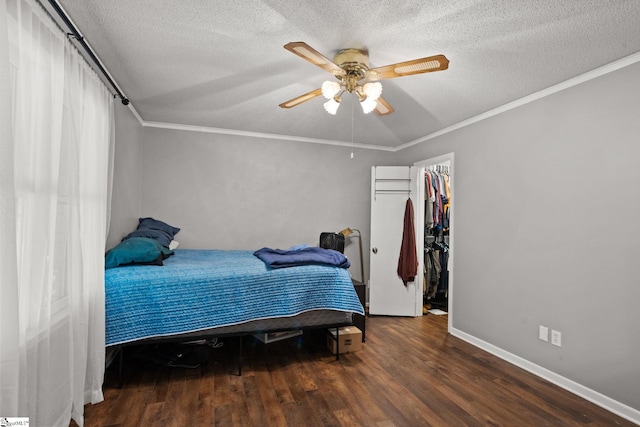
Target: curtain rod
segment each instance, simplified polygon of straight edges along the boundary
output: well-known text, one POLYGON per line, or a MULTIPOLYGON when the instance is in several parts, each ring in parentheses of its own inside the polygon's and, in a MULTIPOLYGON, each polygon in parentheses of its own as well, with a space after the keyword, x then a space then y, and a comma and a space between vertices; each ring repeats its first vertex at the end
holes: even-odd
POLYGON ((64 11, 58 4, 56 0, 48 0, 48 2, 56 12, 60 18, 67 26, 71 33, 67 33, 67 37, 72 37, 81 45, 116 92, 114 95, 120 98, 123 105, 128 105, 130 101, 125 97, 111 78, 93 51, 85 41, 84 38, 75 27, 64 11))

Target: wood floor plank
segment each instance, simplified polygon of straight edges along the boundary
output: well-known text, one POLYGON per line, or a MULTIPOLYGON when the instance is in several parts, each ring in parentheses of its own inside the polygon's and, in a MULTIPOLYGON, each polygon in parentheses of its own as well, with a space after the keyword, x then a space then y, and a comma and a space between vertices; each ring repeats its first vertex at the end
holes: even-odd
POLYGON ((340 423, 340 426, 345 427, 358 427, 362 425, 360 420, 355 417, 353 413, 347 410, 338 410, 334 412, 340 423))
POLYGON ((239 423, 237 417, 234 425, 232 411, 233 413, 232 404, 228 403, 227 404, 219 405, 215 407, 214 420, 214 426, 219 427, 224 427, 236 425, 249 425, 245 424, 239 423))
POLYGON ((164 412, 163 403, 149 403, 143 410, 139 425, 153 425, 158 422, 158 420, 162 418, 164 412))
POLYGON ((243 375, 237 375, 238 339, 222 340, 223 347, 210 349, 208 362, 195 369, 165 367, 135 360, 133 349, 125 353, 123 388, 117 388, 117 369, 109 368, 106 373, 103 403, 85 406, 85 425, 89 427, 110 427, 134 425, 199 426, 336 426, 410 427, 417 426, 610 426, 630 427, 634 424, 552 384, 448 334, 446 316, 427 315, 417 318, 367 317, 367 341, 359 352, 341 355, 339 362, 329 351, 322 330, 304 334, 302 338, 264 344, 251 337, 244 337, 243 375))
POLYGON ((179 404, 183 402, 185 385, 185 368, 176 368, 171 370, 171 375, 167 390, 166 397, 162 406, 163 410, 159 413, 156 421, 158 425, 167 426, 173 426, 182 425, 178 423, 189 416, 188 407, 182 408, 179 404))
POLYGON ((387 419, 387 415, 375 405, 369 405, 369 396, 372 391, 362 385, 359 379, 362 373, 353 366, 348 367, 343 365, 350 365, 352 360, 356 359, 357 355, 349 355, 344 358, 347 363, 341 364, 341 369, 337 372, 341 379, 334 382, 329 390, 333 394, 338 394, 347 406, 352 415, 364 425, 375 425, 376 423, 387 419))
POLYGON ((266 402, 262 400, 260 387, 258 386, 256 376, 254 375, 250 376, 248 375, 244 377, 243 383, 243 387, 245 395, 245 400, 248 412, 248 416, 250 424, 255 425, 265 418, 266 415, 268 406, 266 402))
POLYGON ((293 425, 310 425, 321 426, 322 424, 316 419, 309 419, 306 413, 309 409, 303 402, 290 402, 282 405, 283 414, 285 422, 284 426, 293 425))
POLYGON ((201 372, 202 376, 199 382, 196 383, 198 387, 198 402, 196 422, 197 427, 213 426, 215 423, 215 400, 214 391, 216 387, 215 375, 214 374, 215 361, 211 359, 211 362, 203 366, 202 367, 201 372))
POLYGON ((268 365, 270 381, 277 397, 279 403, 283 405, 290 403, 295 403, 295 399, 291 391, 283 370, 279 367, 282 365, 272 363, 268 365))
POLYGON ((307 399, 307 390, 305 389, 305 385, 297 374, 297 366, 299 363, 296 358, 295 362, 281 357, 277 359, 277 363, 272 368, 273 370, 278 372, 284 379, 286 381, 289 392, 294 402, 300 402, 307 399))

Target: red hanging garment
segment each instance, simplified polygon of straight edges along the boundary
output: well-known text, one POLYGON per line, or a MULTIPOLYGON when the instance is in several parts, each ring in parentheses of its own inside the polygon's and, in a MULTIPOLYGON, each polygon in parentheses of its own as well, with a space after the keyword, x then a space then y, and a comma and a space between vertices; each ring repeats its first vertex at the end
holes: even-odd
POLYGON ((414 211, 413 204, 410 198, 406 202, 404 221, 403 236, 401 246, 397 272, 406 287, 409 281, 410 282, 414 281, 417 274, 418 266, 414 221, 414 211))

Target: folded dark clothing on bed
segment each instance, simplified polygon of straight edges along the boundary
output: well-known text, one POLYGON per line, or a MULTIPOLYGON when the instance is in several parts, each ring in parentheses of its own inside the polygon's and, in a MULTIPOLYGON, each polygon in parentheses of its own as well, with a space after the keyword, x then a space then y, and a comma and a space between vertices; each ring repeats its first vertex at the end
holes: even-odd
POLYGON ((301 249, 286 250, 278 249, 265 248, 254 251, 254 255, 260 259, 271 268, 282 268, 313 264, 328 265, 344 268, 349 268, 350 264, 346 257, 341 253, 335 250, 316 247, 305 247, 301 249))

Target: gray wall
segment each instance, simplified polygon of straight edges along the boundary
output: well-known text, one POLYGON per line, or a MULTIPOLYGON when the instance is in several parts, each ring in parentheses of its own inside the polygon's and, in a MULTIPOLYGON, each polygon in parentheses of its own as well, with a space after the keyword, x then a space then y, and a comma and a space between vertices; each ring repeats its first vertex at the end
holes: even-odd
MULTIPOLYGON (((153 216, 182 229, 175 238, 182 248, 257 249, 262 247, 285 248, 299 244, 318 245, 319 236, 322 231, 339 231, 346 227, 358 228, 364 232, 369 229, 370 213, 370 166, 383 163, 390 157, 388 152, 355 149, 354 158, 350 159, 350 148, 344 147, 164 129, 145 128, 142 167, 142 216, 153 216)), ((354 278, 360 278, 359 255, 356 238, 344 251, 352 263, 351 272, 354 278)), ((368 232, 363 240, 364 248, 368 248, 368 232)))
POLYGON ((115 142, 112 199, 110 224, 107 240, 107 249, 112 248, 127 234, 137 227, 140 210, 141 190, 141 159, 143 135, 143 128, 137 119, 129 109, 119 103, 115 103, 115 123, 116 131, 115 142))
POLYGON ((640 308, 640 195, 638 188, 640 175, 640 62, 628 67, 397 153, 397 162, 407 164, 449 152, 455 152, 455 174, 453 327, 539 365, 640 411, 640 308), (562 332, 562 348, 555 347, 538 339, 539 324, 562 332))

